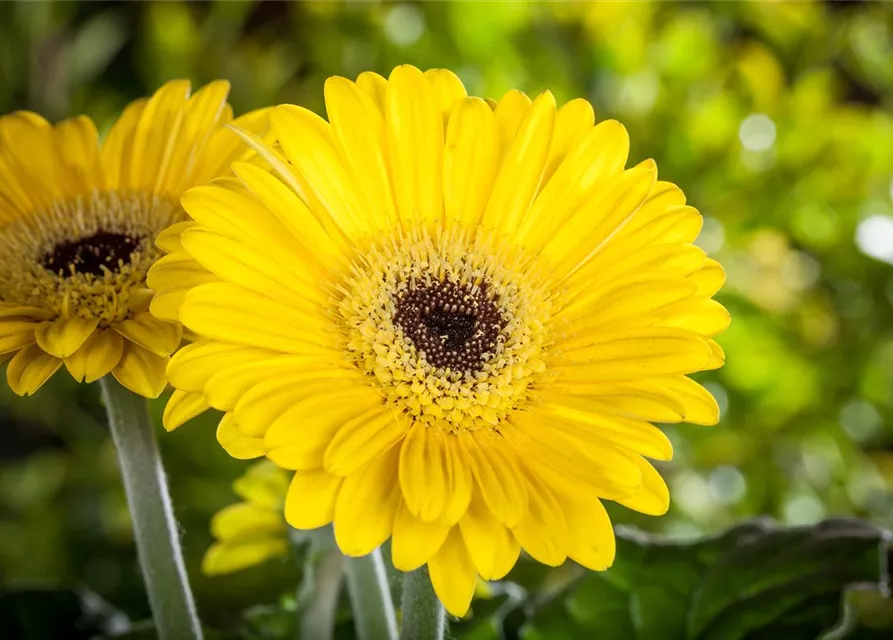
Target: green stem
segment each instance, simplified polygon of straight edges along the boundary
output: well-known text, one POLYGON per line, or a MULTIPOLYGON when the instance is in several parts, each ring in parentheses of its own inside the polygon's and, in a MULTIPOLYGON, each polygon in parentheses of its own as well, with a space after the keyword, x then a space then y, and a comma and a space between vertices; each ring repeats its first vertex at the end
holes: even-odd
POLYGON ((396 618, 385 569, 380 550, 377 549, 368 555, 357 558, 346 558, 345 563, 348 590, 352 606, 355 626, 359 640, 396 640, 397 636, 396 618))
POLYGON ((434 591, 426 565, 404 575, 402 602, 402 626, 401 639, 406 640, 442 640, 444 636, 446 625, 444 608, 434 591))
POLYGON ((330 525, 316 530, 304 532, 292 531, 293 544, 302 546, 309 541, 309 545, 306 549, 302 583, 299 589, 298 596, 300 623, 300 633, 298 637, 302 639, 331 640, 333 636, 340 592, 343 579, 345 558, 335 544, 330 525))
POLYGON ((108 375, 100 380, 113 440, 116 448, 133 525, 138 556, 154 619, 156 635, 163 640, 200 640, 202 633, 182 556, 178 534, 166 480, 145 399, 130 392, 108 375))

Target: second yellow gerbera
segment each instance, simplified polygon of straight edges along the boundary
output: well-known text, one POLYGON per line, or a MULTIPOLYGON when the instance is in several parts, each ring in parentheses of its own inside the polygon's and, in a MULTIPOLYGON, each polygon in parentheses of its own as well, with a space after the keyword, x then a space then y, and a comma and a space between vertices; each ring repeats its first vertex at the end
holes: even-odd
POLYGON ((717 404, 688 374, 722 365, 722 351, 712 338, 730 322, 727 311, 710 298, 725 281, 721 267, 693 245, 702 218, 673 184, 659 182, 651 160, 626 170, 629 141, 617 121, 595 123, 591 105, 579 99, 558 108, 549 92, 533 100, 512 91, 496 104, 468 96, 454 74, 403 66, 387 79, 365 73, 355 82, 333 77, 325 84, 328 122, 301 107, 281 106, 270 113, 275 145, 251 142, 274 171, 236 163, 236 179, 189 191, 182 201, 193 221, 183 226, 179 251, 159 263, 149 277, 160 296, 182 288, 183 269, 207 279, 181 296, 180 318, 200 339, 174 356, 168 371, 177 391, 165 417, 170 429, 207 405, 226 411, 217 436, 235 457, 263 456, 295 472, 285 506, 287 521, 296 528, 315 528, 333 521, 338 546, 348 555, 366 555, 392 536, 393 562, 405 572, 427 563, 436 592, 452 614, 465 614, 478 578, 499 579, 512 568, 522 548, 542 564, 557 565, 569 558, 598 571, 611 565, 616 547, 603 498, 649 514, 665 513, 668 489, 647 459, 669 460, 672 444, 651 422, 717 422, 717 404))
MULTIPOLYGON (((0 118, 0 364, 8 359, 7 380, 13 391, 21 395, 34 393, 64 364, 75 380, 91 382, 109 373, 131 391, 147 397, 157 397, 166 384, 165 371, 169 355, 180 344, 181 326, 157 319, 148 312, 153 293, 145 285, 146 272, 161 252, 155 243, 160 231, 184 218, 178 199, 187 188, 206 182, 226 171, 247 149, 239 137, 222 126, 232 121, 232 111, 226 101, 230 83, 215 81, 191 96, 188 81, 168 82, 150 98, 136 101, 127 107, 101 146, 93 121, 83 115, 52 126, 37 114, 21 111, 0 118)), ((266 111, 257 111, 235 121, 240 127, 257 132, 266 129, 266 111)), ((160 237, 159 243, 170 250, 166 237, 160 237)))

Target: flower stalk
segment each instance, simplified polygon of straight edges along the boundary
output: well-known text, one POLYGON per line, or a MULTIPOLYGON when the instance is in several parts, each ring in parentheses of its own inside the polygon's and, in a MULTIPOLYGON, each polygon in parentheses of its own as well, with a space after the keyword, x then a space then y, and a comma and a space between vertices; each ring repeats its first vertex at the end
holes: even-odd
POLYGON ((376 550, 363 557, 345 559, 345 570, 347 585, 353 612, 355 626, 359 640, 397 640, 396 618, 385 569, 380 550, 376 550))
POLYGON ((303 578, 297 594, 300 623, 300 638, 311 638, 321 640, 331 640, 334 635, 335 621, 344 573, 344 565, 346 560, 335 543, 331 525, 309 531, 300 531, 290 528, 290 540, 294 547, 307 545, 303 569, 303 578))
POLYGON ((426 565, 404 575, 402 605, 402 623, 401 640, 443 640, 445 632, 446 624, 444 608, 434 591, 426 565))
POLYGON ((119 461, 132 522, 139 561, 153 615, 157 636, 163 640, 201 640, 202 633, 184 563, 166 479, 145 399, 130 392, 108 375, 101 379, 102 393, 108 416, 109 424, 119 461))

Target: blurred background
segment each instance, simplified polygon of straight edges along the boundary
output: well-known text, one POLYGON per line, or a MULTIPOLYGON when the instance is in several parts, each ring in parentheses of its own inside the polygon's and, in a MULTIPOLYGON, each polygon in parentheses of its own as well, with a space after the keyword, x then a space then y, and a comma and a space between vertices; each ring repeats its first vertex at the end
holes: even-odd
MULTIPOLYGON (((631 162, 655 157, 662 178, 679 184, 706 218, 700 245, 725 265, 729 281, 719 298, 733 312, 733 326, 720 340, 728 355, 725 368, 705 378, 723 410, 719 427, 669 426, 678 455, 663 468, 674 502, 667 518, 646 518, 616 509, 615 521, 680 538, 694 538, 762 513, 789 524, 809 524, 831 515, 854 515, 893 529, 893 65, 893 5, 872 2, 608 3, 528 3, 30 2, 0 4, 0 112, 30 108, 53 120, 85 112, 105 131, 127 101, 150 93, 169 78, 186 77, 198 85, 216 78, 230 79, 236 113, 280 102, 300 103, 321 112, 323 79, 374 70, 385 75, 397 64, 452 68, 473 94, 496 97, 515 87, 532 95, 549 88, 561 102, 582 95, 595 105, 598 118, 618 118, 632 138, 631 162)), ((86 585, 135 619, 149 616, 135 562, 127 512, 97 386, 77 386, 60 373, 35 398, 19 399, 0 384, 0 583, 62 582, 86 585)), ((298 571, 287 559, 224 577, 202 577, 198 564, 211 541, 207 523, 215 510, 237 500, 229 484, 246 466, 227 457, 214 440, 214 418, 204 418, 160 438, 196 594, 206 622, 221 626, 246 607, 276 600, 293 585, 298 571)), ((163 399, 152 408, 160 416, 163 399)))

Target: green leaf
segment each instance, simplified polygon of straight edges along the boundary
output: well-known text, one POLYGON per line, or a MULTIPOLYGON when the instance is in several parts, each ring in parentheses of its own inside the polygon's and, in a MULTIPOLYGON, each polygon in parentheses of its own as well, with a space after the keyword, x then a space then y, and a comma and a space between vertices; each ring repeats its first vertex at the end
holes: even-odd
POLYGON ((523 627, 522 638, 590 637, 644 640, 812 640, 836 625, 841 613, 843 595, 855 584, 871 584, 880 589, 886 584, 885 563, 889 534, 870 524, 853 520, 830 520, 811 527, 782 528, 764 519, 743 524, 713 538, 685 543, 660 540, 633 531, 619 530, 616 565, 604 573, 585 572, 555 598, 534 610, 523 627))
POLYGON ((840 595, 848 585, 863 581, 878 582, 880 578, 882 533, 872 525, 851 520, 830 520, 815 526, 767 532, 764 536, 735 548, 719 560, 694 593, 688 624, 688 637, 722 640, 744 638, 750 632, 765 628, 809 601, 835 595, 834 606, 822 608, 812 620, 817 632, 833 624, 838 615, 840 595))

